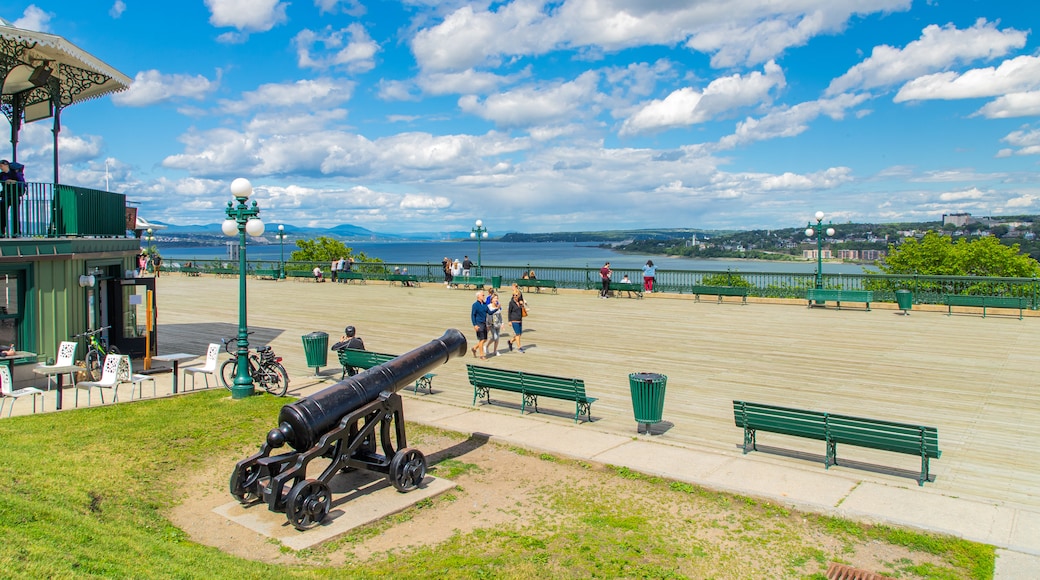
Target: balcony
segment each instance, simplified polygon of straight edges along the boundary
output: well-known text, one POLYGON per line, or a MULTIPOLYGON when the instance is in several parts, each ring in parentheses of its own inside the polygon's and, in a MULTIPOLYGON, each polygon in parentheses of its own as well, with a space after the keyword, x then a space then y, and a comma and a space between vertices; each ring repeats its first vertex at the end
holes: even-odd
POLYGON ((7 183, 2 186, 2 202, 0 206, 0 240, 25 240, 29 238, 73 238, 82 237, 105 238, 126 238, 128 228, 133 230, 133 224, 127 225, 126 195, 63 184, 31 182, 27 183, 7 183))

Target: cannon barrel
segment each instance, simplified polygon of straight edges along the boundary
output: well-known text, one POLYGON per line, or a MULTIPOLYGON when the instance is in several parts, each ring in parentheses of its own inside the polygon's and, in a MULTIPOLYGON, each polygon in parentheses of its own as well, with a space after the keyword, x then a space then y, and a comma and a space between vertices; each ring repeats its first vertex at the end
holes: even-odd
POLYGON ((448 329, 443 336, 387 362, 345 379, 319 392, 282 407, 278 418, 279 426, 268 433, 267 441, 271 448, 278 448, 287 443, 298 451, 309 449, 327 432, 337 426, 342 418, 362 406, 375 400, 384 392, 394 393, 421 377, 431 369, 445 363, 453 357, 465 355, 467 347, 466 338, 458 329, 448 329))

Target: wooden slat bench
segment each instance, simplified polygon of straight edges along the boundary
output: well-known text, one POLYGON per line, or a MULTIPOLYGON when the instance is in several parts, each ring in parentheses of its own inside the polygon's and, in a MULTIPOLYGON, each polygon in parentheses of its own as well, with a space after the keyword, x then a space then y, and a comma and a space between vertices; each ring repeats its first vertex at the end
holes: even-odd
POLYGON ((932 427, 768 405, 734 400, 733 405, 735 425, 744 429, 744 454, 757 449, 757 431, 764 431, 825 441, 826 445, 825 466, 837 465, 837 447, 839 443, 917 456, 921 457, 921 470, 918 480, 919 486, 931 480, 928 460, 942 456, 938 446, 937 429, 932 427))
POLYGON ((540 293, 542 288, 547 288, 551 289, 553 294, 557 294, 557 288, 555 280, 531 279, 519 279, 514 281, 519 288, 535 288, 536 293, 540 293))
POLYGON ((212 272, 219 278, 234 277, 238 277, 238 270, 235 268, 222 268, 218 267, 213 269, 212 272))
MULTIPOLYGON (((347 376, 348 367, 353 367, 363 369, 368 369, 379 365, 389 361, 397 357, 397 355, 388 354, 356 349, 343 349, 337 351, 338 359, 343 368, 342 371, 341 380, 347 376)), ((432 381, 436 374, 434 373, 427 373, 415 380, 415 385, 413 389, 413 393, 417 393, 420 388, 426 389, 428 393, 432 394, 432 381)))
POLYGON ((287 278, 297 281, 314 280, 313 271, 292 270, 288 270, 285 272, 287 278))
POLYGON ((717 302, 722 304, 724 296, 737 296, 742 298, 741 304, 746 305, 749 292, 748 287, 736 286, 693 285, 692 290, 696 301, 699 301, 701 295, 716 295, 718 298, 717 302))
POLYGON ((621 282, 615 282, 611 281, 609 287, 610 291, 614 292, 614 297, 621 297, 620 292, 628 292, 628 297, 632 297, 632 293, 636 293, 636 298, 640 299, 643 297, 644 287, 643 282, 631 282, 627 283, 621 282))
POLYGON ((873 302, 873 291, 853 290, 841 290, 811 288, 807 289, 806 299, 810 308, 816 303, 822 304, 828 301, 835 301, 840 311, 842 302, 858 302, 865 303, 867 311, 870 311, 870 303, 873 302))
POLYGON ((1019 318, 1023 319, 1023 310, 1029 306, 1029 299, 1024 297, 1011 297, 1001 296, 979 295, 944 294, 943 301, 948 307, 948 315, 952 315, 952 306, 977 307, 981 307, 983 319, 986 317, 987 308, 996 308, 1019 309, 1019 318))
POLYGON ((390 274, 386 276, 390 286, 398 284, 402 286, 411 286, 418 287, 421 285, 417 275, 407 274, 390 274))
POLYGON ((257 269, 253 271, 253 276, 257 279, 271 279, 276 280, 279 276, 279 271, 276 269, 257 269))
POLYGON ((191 266, 193 267, 181 267, 180 271, 182 275, 196 277, 200 276, 200 269, 197 267, 191 266))
POLYGON ((367 276, 363 272, 345 271, 341 271, 337 273, 337 282, 347 284, 355 282, 362 284, 366 284, 366 280, 367 276))
POLYGON ((475 288, 483 288, 485 284, 485 277, 481 276, 454 276, 452 280, 452 285, 459 286, 472 286, 475 288))
POLYGON ((490 389, 496 389, 522 394, 521 414, 530 405, 538 413, 538 397, 546 397, 576 402, 574 421, 577 422, 580 416, 585 415, 591 422, 591 404, 598 399, 586 396, 583 379, 560 377, 486 367, 467 364, 467 370, 470 382, 474 388, 473 405, 481 396, 490 404, 490 389))

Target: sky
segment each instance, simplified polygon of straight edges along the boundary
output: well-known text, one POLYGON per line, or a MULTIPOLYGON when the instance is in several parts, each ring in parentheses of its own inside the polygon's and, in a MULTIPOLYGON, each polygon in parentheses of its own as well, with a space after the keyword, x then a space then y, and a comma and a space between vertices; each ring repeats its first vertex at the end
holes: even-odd
MULTIPOLYGON (((835 223, 938 221, 945 212, 984 215, 1040 214, 1040 14, 1020 0, 584 0, 476 2, 460 0, 125 0, 0 2, 0 16, 16 27, 59 34, 134 80, 129 90, 64 109, 59 143, 61 182, 124 193, 147 220, 182 225, 221 223, 233 178, 249 178, 265 223, 317 227, 350 224, 389 234, 465 232, 480 218, 490 234, 646 228, 764 229, 804 226, 818 210, 835 223)), ((17 151, 29 181, 52 181, 50 120, 26 125, 17 151)))

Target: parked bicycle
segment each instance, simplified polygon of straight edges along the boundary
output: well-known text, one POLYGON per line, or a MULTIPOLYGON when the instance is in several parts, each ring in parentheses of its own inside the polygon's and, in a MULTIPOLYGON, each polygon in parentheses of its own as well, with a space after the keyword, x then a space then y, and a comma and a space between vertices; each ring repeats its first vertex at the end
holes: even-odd
MULTIPOLYGON (((247 358, 248 373, 252 380, 270 394, 283 397, 287 391, 289 380, 287 372, 281 363, 282 358, 275 355, 271 346, 262 346, 255 351, 250 351, 247 358)), ((224 387, 230 391, 233 387, 238 371, 239 358, 237 350, 237 337, 221 339, 225 350, 232 357, 221 364, 219 376, 224 387)))
POLYGON ((82 338, 86 340, 88 349, 85 359, 85 364, 90 380, 97 381, 101 379, 102 373, 102 367, 105 357, 109 354, 120 354, 119 348, 109 344, 101 335, 102 332, 112 327, 106 326, 94 330, 88 331, 73 336, 73 338, 82 338))

